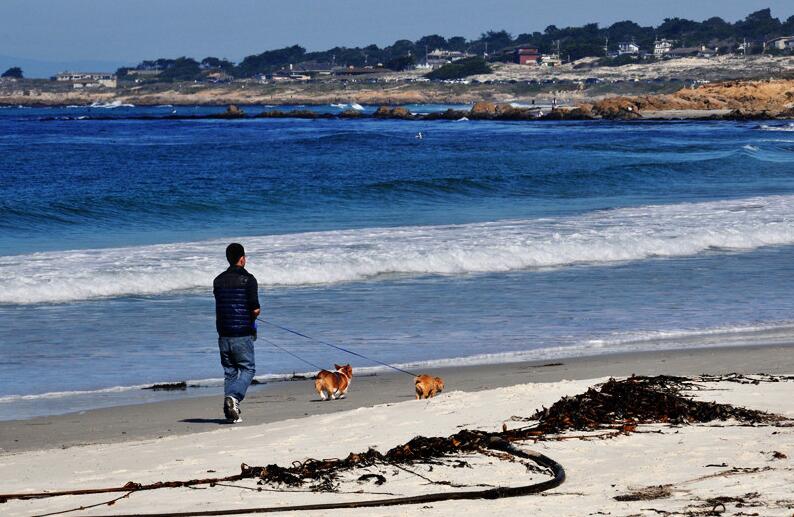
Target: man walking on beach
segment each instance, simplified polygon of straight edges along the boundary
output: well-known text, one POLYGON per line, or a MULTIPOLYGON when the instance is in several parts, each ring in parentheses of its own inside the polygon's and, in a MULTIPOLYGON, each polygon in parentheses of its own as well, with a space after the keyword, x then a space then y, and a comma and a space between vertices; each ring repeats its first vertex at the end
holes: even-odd
POLYGON ((256 336, 256 319, 260 313, 260 306, 258 298, 258 285, 255 277, 245 270, 246 258, 243 246, 237 243, 231 243, 226 249, 226 257, 230 265, 228 269, 214 279, 213 290, 216 303, 216 327, 219 337, 218 341, 221 361, 224 371, 224 401, 223 408, 226 419, 231 423, 241 422, 241 412, 239 404, 244 398, 255 374, 254 343, 256 336))

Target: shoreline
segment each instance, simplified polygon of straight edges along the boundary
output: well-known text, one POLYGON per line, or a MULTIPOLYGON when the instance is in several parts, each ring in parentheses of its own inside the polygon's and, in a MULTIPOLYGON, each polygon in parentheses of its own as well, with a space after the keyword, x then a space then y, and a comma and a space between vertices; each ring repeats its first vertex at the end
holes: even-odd
MULTIPOLYGON (((104 114, 41 116, 38 120, 42 122, 63 121, 117 121, 121 120, 150 121, 234 120, 280 119, 305 120, 394 120, 413 122, 458 121, 550 122, 559 121, 609 121, 632 122, 721 121, 781 121, 794 120, 794 109, 783 112, 757 111, 745 111, 737 109, 657 109, 640 112, 622 108, 597 114, 578 107, 541 105, 530 107, 515 107, 511 104, 497 104, 485 102, 459 105, 463 106, 472 105, 470 109, 448 109, 426 113, 414 113, 401 105, 365 104, 370 107, 377 107, 373 113, 350 108, 337 112, 317 111, 309 108, 325 107, 326 103, 312 103, 272 105, 254 104, 170 104, 169 106, 227 109, 219 113, 196 114, 130 114, 117 116, 104 114), (266 107, 263 111, 248 114, 238 106, 248 109, 252 107, 266 107)), ((41 108, 64 109, 75 106, 5 106, 0 103, 0 107, 15 108, 41 108)), ((79 109, 102 109, 105 107, 85 105, 79 109)), ((422 106, 440 106, 448 103, 426 103, 422 106)), ((155 106, 137 104, 133 107, 148 108, 155 106)))
MULTIPOLYGON (((405 375, 394 373, 367 374, 357 377, 354 370, 353 383, 347 399, 322 403, 314 392, 310 379, 253 386, 242 405, 244 423, 229 427, 222 419, 220 386, 216 395, 191 396, 172 400, 112 407, 80 412, 0 422, 0 456, 28 451, 153 439, 280 422, 312 415, 324 415, 378 405, 402 402, 414 399, 412 379, 405 375)), ((579 380, 617 376, 666 374, 683 375, 738 373, 788 374, 794 371, 794 342, 785 344, 736 346, 654 351, 637 351, 560 359, 450 367, 428 368, 420 372, 444 377, 448 391, 475 392, 530 383, 551 383, 563 380, 579 380)))

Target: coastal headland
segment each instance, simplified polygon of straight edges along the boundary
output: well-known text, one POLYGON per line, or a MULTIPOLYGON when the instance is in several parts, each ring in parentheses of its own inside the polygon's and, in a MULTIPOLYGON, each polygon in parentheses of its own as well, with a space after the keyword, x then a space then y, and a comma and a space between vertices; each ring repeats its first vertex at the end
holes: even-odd
MULTIPOLYGON (((40 107, 116 103, 144 106, 170 105, 225 106, 301 106, 356 104, 390 107, 376 115, 383 118, 420 118, 392 108, 414 104, 481 105, 470 113, 455 110, 439 118, 476 118, 514 120, 546 117, 552 118, 695 118, 727 116, 731 118, 791 118, 794 105, 794 56, 721 56, 713 59, 686 58, 643 64, 637 63, 620 66, 601 66, 588 58, 554 67, 529 67, 505 63, 494 65, 491 73, 473 76, 464 81, 426 81, 415 71, 380 74, 375 78, 361 77, 352 82, 335 79, 272 84, 246 80, 214 84, 192 82, 129 84, 115 88, 73 89, 68 85, 46 80, 0 80, 0 105, 40 107), (549 110, 534 109, 554 105, 557 113, 549 117, 549 110)), ((312 117, 292 110, 290 116, 312 117)))

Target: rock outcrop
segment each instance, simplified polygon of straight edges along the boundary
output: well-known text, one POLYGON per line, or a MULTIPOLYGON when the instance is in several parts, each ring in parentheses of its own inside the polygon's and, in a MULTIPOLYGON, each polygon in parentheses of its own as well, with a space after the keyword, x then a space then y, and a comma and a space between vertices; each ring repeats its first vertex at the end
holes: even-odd
POLYGON ((373 115, 373 117, 378 118, 398 119, 409 120, 415 118, 413 114, 407 109, 403 107, 397 106, 399 107, 380 106, 373 115))
POLYGON ((622 118, 626 111, 636 112, 690 110, 732 110, 731 118, 745 118, 753 114, 765 118, 785 117, 789 110, 794 109, 794 80, 770 80, 768 81, 735 81, 707 84, 694 88, 686 88, 671 94, 630 97, 610 97, 594 103, 590 109, 597 116, 608 118, 622 118))

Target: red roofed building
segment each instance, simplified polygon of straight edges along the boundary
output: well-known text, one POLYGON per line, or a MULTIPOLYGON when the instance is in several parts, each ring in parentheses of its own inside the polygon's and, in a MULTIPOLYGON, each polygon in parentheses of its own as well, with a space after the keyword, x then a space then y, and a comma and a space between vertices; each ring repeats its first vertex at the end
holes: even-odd
POLYGON ((515 49, 514 54, 514 62, 518 64, 525 65, 537 65, 541 58, 541 54, 537 48, 529 47, 521 47, 515 49))

